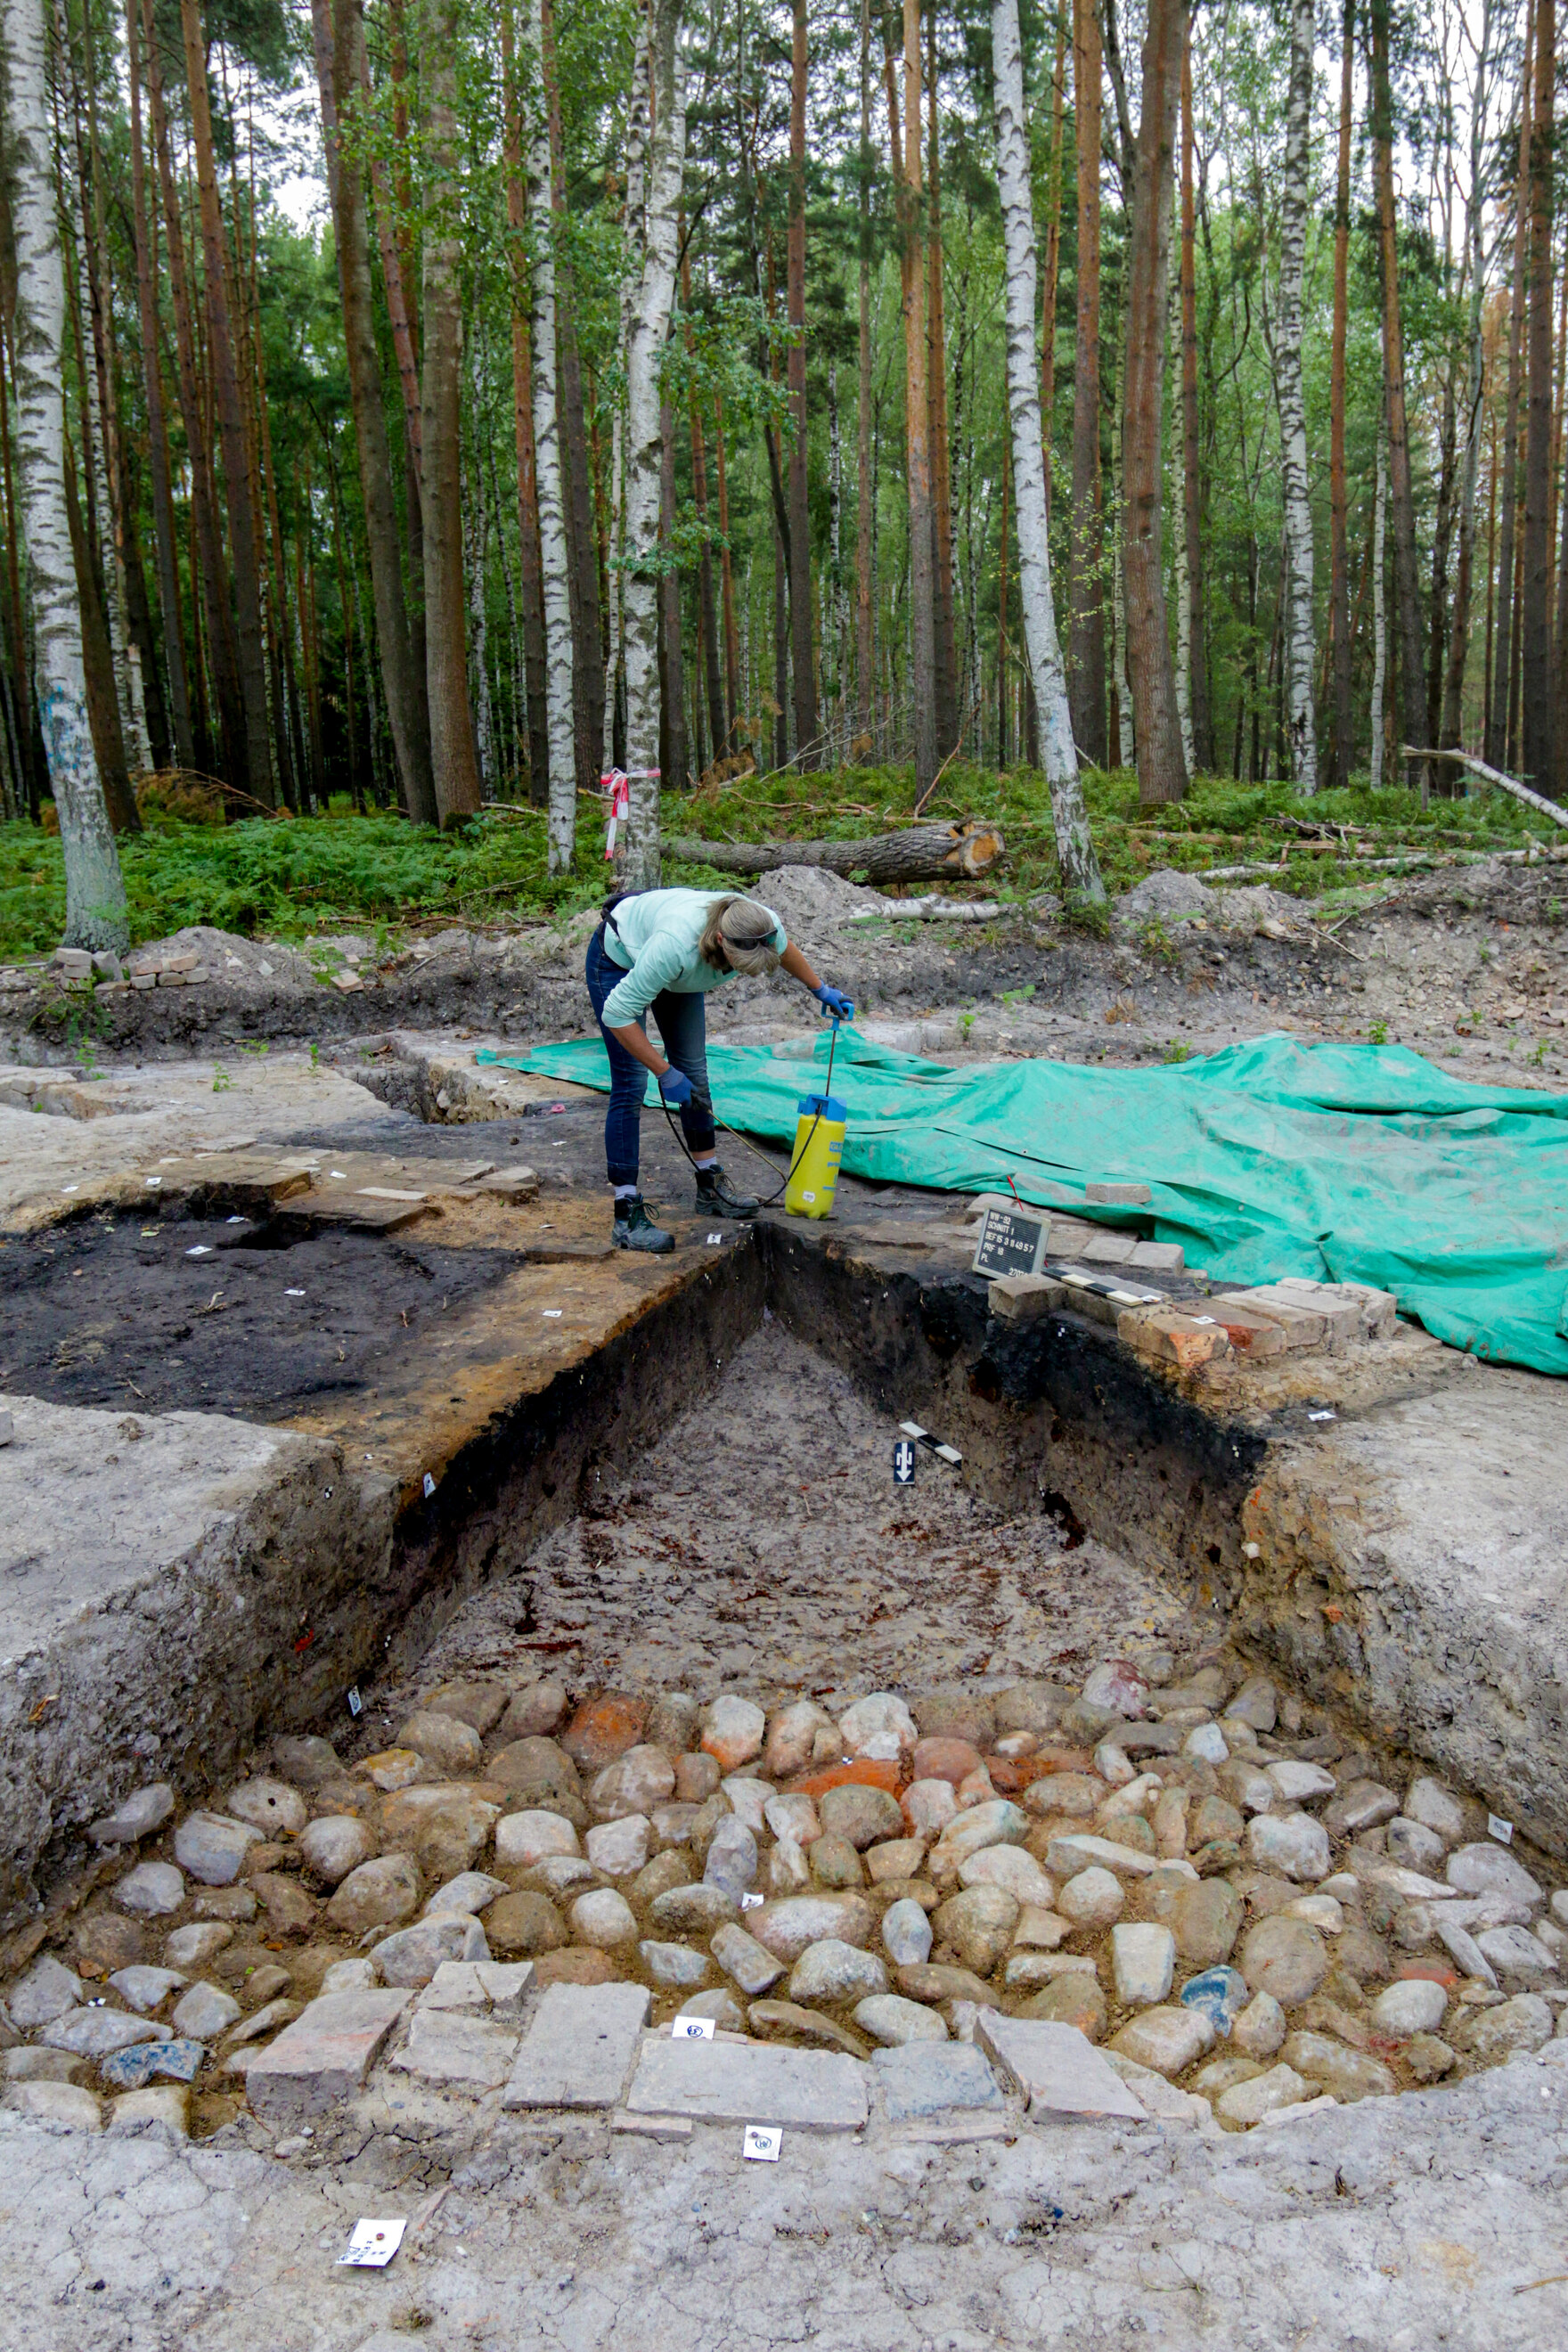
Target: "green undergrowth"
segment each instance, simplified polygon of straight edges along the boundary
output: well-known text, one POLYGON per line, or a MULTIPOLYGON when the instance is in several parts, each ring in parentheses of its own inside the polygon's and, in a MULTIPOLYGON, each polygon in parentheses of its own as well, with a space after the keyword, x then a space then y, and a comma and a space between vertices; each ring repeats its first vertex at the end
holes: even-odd
MULTIPOLYGON (((600 816, 586 805, 574 873, 547 876, 542 817, 493 814, 450 835, 413 829, 390 814, 356 814, 345 802, 325 816, 211 825, 163 816, 120 845, 135 942, 201 923, 245 935, 296 940, 349 928, 374 929, 381 942, 444 923, 558 920, 594 902, 605 887, 600 816)), ((1552 831, 1549 823, 1500 793, 1432 802, 1426 810, 1403 787, 1373 793, 1363 786, 1302 800, 1287 785, 1198 781, 1182 803, 1144 811, 1131 771, 1085 777, 1093 833, 1109 889, 1119 896, 1152 869, 1271 865, 1271 886, 1302 898, 1327 898, 1385 878, 1371 859, 1518 847, 1552 831), (1329 831, 1327 840, 1308 841, 1289 819, 1329 831)), ((740 843, 779 837, 857 837, 910 824, 914 794, 910 771, 891 767, 747 777, 664 798, 666 835, 740 843)), ((985 772, 954 763, 924 814, 928 819, 988 818, 1001 824, 1010 851, 1005 869, 964 890, 1006 900, 1056 888, 1058 877, 1046 783, 1036 771, 985 772)), ((0 956, 17 957, 52 950, 64 923, 64 887, 58 838, 26 824, 0 824, 0 956)), ((667 880, 734 885, 734 877, 708 866, 668 859, 667 880)))

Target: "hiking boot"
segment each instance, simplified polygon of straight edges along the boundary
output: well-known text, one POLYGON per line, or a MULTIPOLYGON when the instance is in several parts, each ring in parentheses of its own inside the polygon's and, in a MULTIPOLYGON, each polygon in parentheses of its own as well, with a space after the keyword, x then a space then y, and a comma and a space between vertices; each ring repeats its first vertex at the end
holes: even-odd
POLYGON ((616 1200, 614 1205, 613 1243, 616 1247, 653 1254, 666 1254, 675 1249, 674 1235, 653 1223, 642 1197, 640 1193, 616 1200))
POLYGON ((716 1164, 710 1168, 698 1170, 696 1204, 700 1213, 737 1220, 744 1220, 754 1216, 761 1205, 757 1199, 736 1191, 730 1183, 721 1168, 716 1164))

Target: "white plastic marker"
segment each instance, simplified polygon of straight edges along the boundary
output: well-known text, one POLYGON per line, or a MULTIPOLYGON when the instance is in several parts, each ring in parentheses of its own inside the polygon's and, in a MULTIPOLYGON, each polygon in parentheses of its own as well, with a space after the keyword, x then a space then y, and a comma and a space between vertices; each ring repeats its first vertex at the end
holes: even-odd
POLYGON ((307 1294, 303 1288, 296 1287, 288 1287, 285 1295, 291 1297, 303 1298, 307 1294))
POLYGON ((211 1254, 211 1245, 198 1244, 187 1249, 184 1254, 192 1257, 198 1257, 211 1254))
POLYGON ((711 1245, 718 1245, 722 1244, 723 1236, 721 1233, 709 1233, 706 1237, 707 1244, 711 1245))
POLYGON ((779 2160, 782 2145, 782 2126, 745 2126, 742 2149, 743 2159, 774 2162, 779 2160))
POLYGON ((423 1494, 426 1499, 433 1496, 436 1490, 436 1481, 432 1474, 426 1472, 424 1476, 423 1483, 423 1494))
POLYGON ((1496 1816, 1488 1814, 1488 1832, 1491 1838, 1505 1844, 1511 1844, 1513 1833, 1513 1823, 1496 1816))
POLYGON ((542 1314, 544 1319, 561 1319, 564 1310, 542 1310, 542 1314))
POLYGON ((363 2219, 355 2224, 345 2251, 338 2259, 340 2264, 362 2267, 383 2267, 391 2262, 400 2244, 406 2227, 405 2219, 363 2219))
POLYGON ((675 2039, 689 2039, 712 2040, 714 2033, 714 2021, 708 2018, 690 2016, 677 2016, 672 2021, 671 2037, 675 2039))
POLYGON ((356 1718, 363 1712, 363 1703, 357 1685, 347 1692, 347 1702, 352 1717, 356 1718))
POLYGON ((742 1907, 745 1910, 760 1907, 766 1899, 760 1891, 752 1891, 742 1894, 742 1907))
POLYGON ((150 1176, 143 1181, 148 1188, 156 1188, 161 1186, 163 1181, 161 1176, 150 1176))

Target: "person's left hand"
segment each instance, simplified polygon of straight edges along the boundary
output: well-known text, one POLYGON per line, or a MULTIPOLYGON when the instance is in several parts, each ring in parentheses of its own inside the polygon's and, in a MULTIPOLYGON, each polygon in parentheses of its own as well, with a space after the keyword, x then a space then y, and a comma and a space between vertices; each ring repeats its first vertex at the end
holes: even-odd
POLYGON ((813 992, 826 1013, 847 1023, 854 1020, 855 1009, 853 1002, 840 991, 826 983, 822 983, 813 992))

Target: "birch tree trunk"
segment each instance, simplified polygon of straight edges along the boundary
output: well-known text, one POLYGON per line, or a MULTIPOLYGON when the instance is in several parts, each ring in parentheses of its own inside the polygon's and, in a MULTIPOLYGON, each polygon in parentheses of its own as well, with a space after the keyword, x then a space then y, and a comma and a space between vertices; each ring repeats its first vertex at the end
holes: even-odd
POLYGON ((532 264, 533 324, 532 392, 535 470, 546 644, 546 730, 548 754, 548 870, 553 874, 570 869, 575 844, 576 798, 574 640, 558 420, 551 142, 543 94, 542 0, 529 0, 528 34, 540 89, 528 154, 528 199, 536 238, 532 264))
POLYGON ((624 578, 627 768, 631 777, 626 883, 632 890, 657 887, 660 877, 659 782, 658 775, 659 734, 658 617, 662 451, 659 374, 672 309, 677 263, 677 224, 685 160, 687 89, 679 37, 683 0, 647 0, 651 16, 648 49, 653 100, 641 267, 629 315, 626 445, 626 570, 624 578))
POLYGON ((1330 788, 1342 789, 1349 785, 1352 751, 1352 661, 1346 465, 1346 395, 1354 12, 1355 0, 1342 0, 1341 85, 1334 219, 1332 317, 1331 350, 1331 636, 1332 646, 1332 751, 1329 772, 1330 788))
POLYGON ((1314 0, 1291 0, 1287 133, 1281 199, 1280 259, 1276 371, 1281 436, 1282 491, 1287 601, 1284 660, 1287 731, 1295 782, 1302 793, 1315 793, 1318 782, 1314 697, 1314 563, 1301 358, 1305 241, 1309 195, 1309 145, 1313 73, 1314 0))
POLYGON ((89 949, 122 950, 130 943, 125 895, 105 800, 91 747, 77 592, 64 481, 64 409, 60 351, 66 302, 53 176, 42 0, 4 0, 3 26, 16 262, 15 380, 19 499, 28 551, 38 704, 59 825, 67 883, 66 944, 89 949))
POLYGON ((1020 590, 1026 654, 1038 716, 1041 759, 1050 794, 1054 834, 1066 903, 1103 903, 1106 895, 1093 848, 1080 782, 1050 583, 1045 468, 1038 394, 1039 369, 1036 341, 1037 263, 1017 0, 994 0, 992 21, 997 171, 1005 253, 1006 356, 1020 590))

